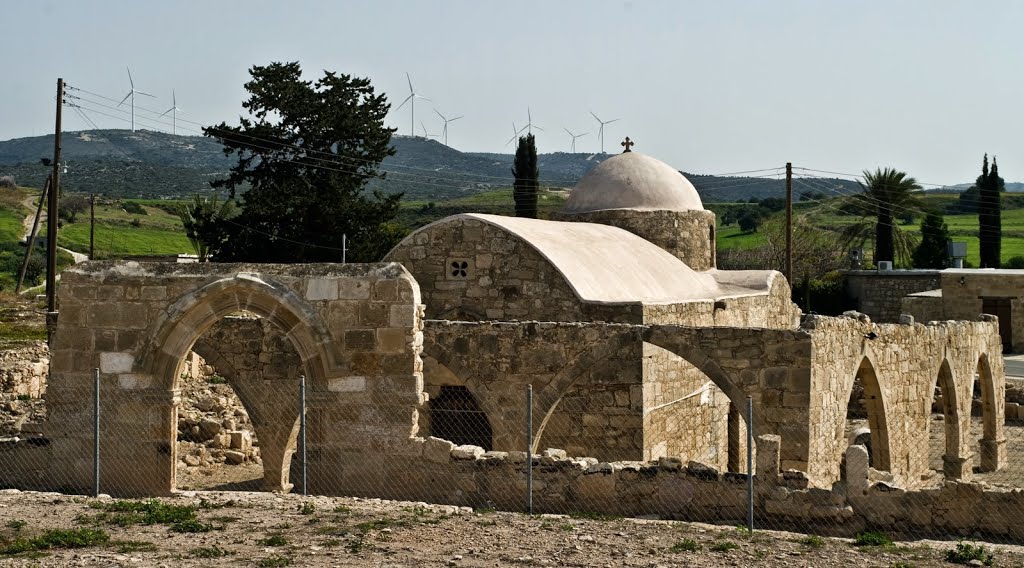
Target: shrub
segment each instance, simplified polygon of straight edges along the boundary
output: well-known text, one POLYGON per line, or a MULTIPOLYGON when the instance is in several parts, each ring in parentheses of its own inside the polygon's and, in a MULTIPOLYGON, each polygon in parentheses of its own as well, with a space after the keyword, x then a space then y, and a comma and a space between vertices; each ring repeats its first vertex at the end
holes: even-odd
POLYGON ((135 228, 139 228, 141 226, 141 222, 139 218, 133 218, 130 222, 129 220, 129 225, 135 228))
POLYGON ((123 201, 122 204, 122 209, 127 213, 137 215, 148 215, 148 213, 140 203, 133 201, 123 201))
POLYGON ((720 541, 711 546, 711 550, 717 552, 727 552, 734 549, 740 547, 735 543, 731 541, 725 540, 724 541, 720 541))
POLYGON ((893 540, 885 533, 877 531, 867 531, 862 533, 857 534, 854 541, 854 546, 893 546, 893 540))
POLYGON ((8 175, 0 177, 0 188, 7 189, 16 189, 17 185, 13 177, 8 175))
POLYGON ((951 563, 968 565, 974 561, 978 561, 987 566, 992 566, 994 563, 994 558, 992 554, 986 552, 985 547, 981 545, 974 545, 960 541, 956 544, 955 548, 946 552, 946 560, 951 563))
POLYGON ((1018 256, 1020 255, 1009 258, 1002 268, 1017 269, 1024 269, 1024 256, 1018 256))

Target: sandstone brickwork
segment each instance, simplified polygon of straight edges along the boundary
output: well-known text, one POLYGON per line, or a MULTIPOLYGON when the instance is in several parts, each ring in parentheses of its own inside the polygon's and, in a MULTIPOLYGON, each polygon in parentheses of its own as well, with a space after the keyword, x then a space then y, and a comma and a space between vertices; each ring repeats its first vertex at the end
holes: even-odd
MULTIPOLYGON (((857 311, 867 314, 872 320, 882 323, 897 323, 902 310, 902 299, 907 295, 940 288, 940 270, 895 270, 887 271, 865 270, 846 271, 847 292, 857 301, 857 311)), ((976 319, 978 312, 971 319, 976 319)))
POLYGON ((637 235, 671 253, 695 270, 701 271, 716 268, 715 235, 715 215, 713 211, 695 210, 688 211, 611 209, 579 213, 554 213, 551 218, 558 220, 604 224, 618 227, 637 235))

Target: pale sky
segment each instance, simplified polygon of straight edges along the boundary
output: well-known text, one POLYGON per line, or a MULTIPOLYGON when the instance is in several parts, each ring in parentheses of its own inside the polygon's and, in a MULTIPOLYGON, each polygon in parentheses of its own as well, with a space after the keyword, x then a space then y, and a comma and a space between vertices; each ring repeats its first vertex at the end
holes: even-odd
MULTIPOLYGON (((131 67, 137 89, 156 95, 156 100, 139 97, 137 104, 162 111, 170 107, 173 88, 184 118, 202 123, 237 122, 250 65, 297 59, 312 80, 325 69, 366 77, 397 106, 408 94, 405 72, 429 102, 416 101, 416 130, 423 119, 431 133, 440 132, 440 121, 431 109, 466 117, 450 124, 449 145, 464 151, 507 151, 513 123, 523 125, 530 107, 541 152, 569 151, 569 137, 563 129, 591 132, 577 141, 577 151, 597 151, 596 122, 588 112, 619 121, 607 126, 606 149, 613 153, 627 134, 636 142, 635 148, 691 173, 720 173, 777 167, 790 160, 794 166, 853 173, 893 165, 930 184, 970 182, 979 174, 982 153, 996 154, 1006 181, 1024 181, 1024 39, 1024 1, 870 0, 680 1, 321 1, 91 1, 6 0, 0 5, 4 26, 0 55, 0 140, 53 132, 55 79, 119 100, 129 90, 125 65, 131 67)), ((389 124, 409 133, 408 106, 388 116, 389 124)), ((91 117, 100 128, 127 128, 129 123, 93 113, 91 117)), ((65 112, 65 131, 90 127, 73 112, 65 112)))

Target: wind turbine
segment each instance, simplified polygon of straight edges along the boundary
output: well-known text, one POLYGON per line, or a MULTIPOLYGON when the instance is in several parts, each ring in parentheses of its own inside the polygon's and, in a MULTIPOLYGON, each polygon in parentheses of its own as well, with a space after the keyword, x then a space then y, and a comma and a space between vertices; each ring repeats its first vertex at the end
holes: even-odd
POLYGON ((595 114, 591 111, 590 113, 600 124, 598 136, 599 136, 601 145, 601 152, 604 153, 604 128, 606 124, 609 124, 621 120, 618 118, 607 121, 603 121, 595 114))
POLYGON ((582 137, 589 133, 574 134, 566 128, 563 129, 569 134, 572 139, 571 144, 571 152, 575 154, 575 142, 577 138, 582 137))
POLYGON ((153 95, 140 91, 136 90, 130 73, 130 69, 126 67, 131 87, 128 93, 118 106, 120 107, 126 100, 131 99, 131 131, 134 132, 135 130, 134 124, 135 112, 134 97, 136 93, 146 96, 153 97, 153 95))
POLYGON ((176 112, 183 110, 176 106, 176 97, 175 92, 172 88, 172 107, 160 115, 162 117, 169 113, 173 114, 172 115, 172 134, 176 134, 176 112))
POLYGON ((411 79, 408 73, 406 73, 410 94, 395 110, 399 110, 408 102, 410 102, 411 114, 411 122, 410 135, 415 137, 414 128, 415 123, 414 116, 414 107, 415 99, 419 98, 427 101, 431 100, 415 92, 411 83, 411 79))
POLYGON ((512 124, 513 128, 513 137, 506 143, 506 147, 518 138, 520 133, 527 128, 525 126, 518 130, 514 122, 514 120, 512 124))
POLYGON ((435 112, 444 122, 442 134, 443 140, 445 145, 448 145, 447 139, 448 127, 448 123, 463 118, 461 115, 457 117, 451 119, 447 118, 442 114, 435 108, 435 112))
POLYGON ((422 120, 421 123, 421 127, 423 131, 424 138, 427 139, 433 138, 437 138, 437 134, 429 134, 422 120))
POLYGON ((530 108, 528 106, 528 120, 527 124, 524 128, 530 134, 532 134, 532 128, 536 127, 539 130, 543 131, 544 129, 539 126, 532 124, 532 116, 530 112, 530 108))

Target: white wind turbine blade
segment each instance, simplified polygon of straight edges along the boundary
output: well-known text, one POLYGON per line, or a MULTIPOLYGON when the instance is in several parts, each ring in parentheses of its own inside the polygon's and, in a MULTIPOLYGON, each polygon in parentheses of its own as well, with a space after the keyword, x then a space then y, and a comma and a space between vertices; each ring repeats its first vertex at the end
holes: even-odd
POLYGON ((396 106, 395 111, 399 110, 408 102, 413 98, 413 95, 409 95, 409 96, 405 98, 401 104, 397 107, 396 106))
POLYGON ((132 90, 125 96, 119 104, 118 107, 119 107, 130 97, 131 97, 134 92, 134 90, 132 90))
POLYGON ((563 128, 571 137, 575 137, 575 135, 570 131, 566 128, 563 128))
POLYGON ((428 98, 424 96, 418 94, 414 94, 413 97, 416 98, 432 102, 431 99, 428 98))
POLYGON ((162 117, 176 110, 176 107, 171 106, 173 107, 170 108, 160 115, 162 117))
POLYGON ((133 91, 137 94, 147 96, 154 98, 155 98, 155 96, 151 94, 146 93, 141 91, 133 91))
POLYGON ((604 124, 608 124, 621 120, 621 118, 615 118, 617 119, 610 120, 604 123, 604 124))
POLYGON ((126 69, 129 77, 131 89, 134 90, 134 85, 132 77, 130 71, 130 67, 129 69, 126 65, 126 69))
POLYGON ((446 122, 451 122, 465 117, 463 116, 459 116, 451 119, 447 119, 446 122))
POLYGON ((598 122, 603 124, 603 123, 599 117, 591 111, 590 113, 598 122))
POLYGON ((406 73, 407 77, 407 80, 409 88, 411 95, 416 93, 415 92, 411 83, 411 79, 408 72, 406 73))
POLYGON ((447 122, 447 120, 435 107, 434 109, 435 113, 445 121, 447 122))

